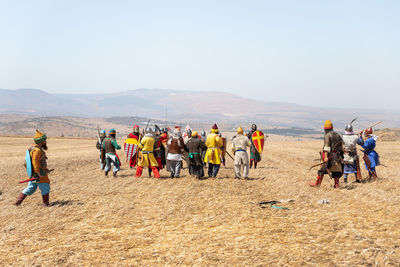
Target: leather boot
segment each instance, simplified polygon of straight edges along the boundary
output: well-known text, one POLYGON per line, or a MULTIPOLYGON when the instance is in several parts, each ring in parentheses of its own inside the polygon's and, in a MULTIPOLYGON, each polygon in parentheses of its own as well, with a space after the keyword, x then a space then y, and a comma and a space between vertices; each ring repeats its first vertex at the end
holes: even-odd
POLYGON ((139 178, 140 176, 141 178, 143 167, 139 166, 137 168, 135 177, 139 178))
POLYGON ((20 193, 15 203, 13 203, 17 206, 19 206, 27 196, 28 195, 26 195, 22 193, 20 193))
POLYGON ((155 179, 156 178, 160 178, 159 170, 155 167, 151 167, 152 172, 153 171, 155 179))
POLYGON ((310 183, 308 184, 312 187, 319 187, 322 181, 323 177, 323 175, 319 175, 318 174, 317 179, 314 183, 310 183))
POLYGON ((334 188, 339 188, 339 178, 334 178, 334 188))
POLYGON ((49 206, 49 194, 45 195, 42 195, 43 205, 45 206, 49 206))
POLYGON ((355 175, 356 178, 355 182, 357 183, 361 183, 362 182, 360 178, 359 180, 357 173, 355 175))

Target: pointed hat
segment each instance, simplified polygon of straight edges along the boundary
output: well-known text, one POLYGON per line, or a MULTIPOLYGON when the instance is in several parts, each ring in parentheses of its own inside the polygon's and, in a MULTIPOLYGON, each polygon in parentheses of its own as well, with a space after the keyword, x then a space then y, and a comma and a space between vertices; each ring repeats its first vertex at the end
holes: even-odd
POLYGON ((39 144, 45 141, 46 141, 47 137, 46 134, 43 133, 38 130, 37 129, 34 137, 34 142, 37 144, 39 144))

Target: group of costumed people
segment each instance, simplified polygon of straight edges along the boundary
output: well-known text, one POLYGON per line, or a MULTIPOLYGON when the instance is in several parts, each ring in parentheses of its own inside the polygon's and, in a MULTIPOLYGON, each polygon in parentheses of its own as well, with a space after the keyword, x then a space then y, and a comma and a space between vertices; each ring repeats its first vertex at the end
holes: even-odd
POLYGON ((342 176, 344 177, 344 183, 347 184, 349 175, 354 173, 356 182, 362 182, 360 163, 360 159, 357 153, 357 145, 361 146, 363 155, 364 164, 369 176, 364 179, 365 181, 378 180, 376 169, 380 164, 378 152, 375 151, 377 136, 373 134, 373 130, 371 126, 365 130, 358 133, 359 134, 354 133, 352 124, 351 123, 346 126, 343 137, 333 130, 333 125, 330 120, 326 120, 324 126, 325 135, 324 136, 324 143, 322 152, 320 153, 322 162, 320 168, 317 173, 317 180, 309 185, 313 187, 317 187, 321 185, 324 175, 328 174, 334 181, 334 188, 339 188, 339 181, 342 176))
MULTIPOLYGON (((219 131, 218 126, 214 123, 208 136, 204 131, 200 134, 187 128, 183 134, 177 125, 169 135, 169 129, 156 127, 155 131, 149 127, 144 133, 140 133, 139 128, 136 124, 128 137, 137 141, 136 153, 132 153, 133 157, 128 159, 130 168, 136 167, 136 177, 141 177, 144 168, 149 169, 149 174, 153 173, 155 178, 160 178, 160 170, 166 167, 171 174, 170 178, 179 178, 182 165, 182 160, 186 161, 189 168, 189 173, 200 179, 204 176, 204 166, 208 164, 208 177, 217 177, 221 164, 225 164, 224 153, 230 154, 226 150, 226 142, 219 131)), ((333 130, 333 123, 328 119, 324 125, 324 143, 322 151, 320 152, 322 163, 314 166, 321 166, 317 173, 317 180, 309 186, 316 187, 320 186, 325 175, 329 175, 334 181, 334 187, 339 189, 339 179, 344 175, 344 183, 348 182, 349 175, 354 174, 357 182, 361 182, 360 158, 357 153, 357 144, 362 148, 364 164, 368 174, 367 181, 379 179, 375 168, 380 165, 379 156, 375 150, 377 137, 373 132, 372 127, 355 134, 351 123, 346 126, 343 137, 333 130)), ((28 149, 26 153, 27 170, 30 174, 29 179, 21 182, 29 182, 27 186, 18 196, 15 205, 20 205, 27 196, 31 195, 39 188, 41 192, 44 206, 49 206, 50 182, 48 174, 53 170, 48 169, 46 152, 47 148, 47 135, 37 130, 33 139, 35 144, 28 149)), ((253 141, 259 133, 254 123, 249 134, 244 135, 242 126, 237 129, 237 133, 232 140, 232 152, 234 156, 234 164, 235 178, 248 178, 249 170, 252 166, 257 167, 257 163, 261 160, 261 156, 253 141), (250 161, 247 152, 247 148, 250 148, 250 161)), ((96 145, 100 152, 99 162, 106 177, 114 166, 112 172, 115 178, 121 166, 121 162, 116 151, 121 149, 116 140, 116 129, 110 129, 107 136, 105 130, 99 131, 99 138, 96 145)))
MULTIPOLYGON (((200 134, 187 127, 183 134, 179 126, 175 127, 172 133, 166 128, 160 128, 156 125, 154 130, 148 127, 144 132, 140 132, 139 125, 134 125, 133 130, 126 138, 133 139, 132 145, 125 146, 128 157, 130 168, 136 168, 136 172, 135 177, 141 177, 144 168, 149 170, 149 176, 153 173, 155 178, 160 178, 160 170, 165 167, 170 173, 170 178, 179 178, 182 167, 182 162, 186 161, 190 174, 195 176, 200 179, 205 176, 204 167, 206 166, 208 170, 208 177, 217 177, 221 164, 225 165, 226 140, 219 131, 217 124, 213 124, 210 134, 206 136, 205 130, 200 134)), ((240 171, 243 167, 243 177, 248 178, 249 169, 252 165, 256 168, 257 164, 261 159, 260 153, 255 149, 250 136, 257 130, 257 126, 253 124, 248 136, 243 135, 243 130, 240 126, 232 142, 232 151, 235 155, 235 177, 241 178, 240 171), (250 147, 250 159, 249 161, 246 149, 250 147)), ((120 167, 121 163, 116 151, 122 148, 116 142, 116 133, 115 129, 111 129, 107 137, 105 130, 101 130, 99 134, 99 138, 96 145, 100 153, 100 166, 107 177, 113 165, 113 176, 116 177, 120 167)))

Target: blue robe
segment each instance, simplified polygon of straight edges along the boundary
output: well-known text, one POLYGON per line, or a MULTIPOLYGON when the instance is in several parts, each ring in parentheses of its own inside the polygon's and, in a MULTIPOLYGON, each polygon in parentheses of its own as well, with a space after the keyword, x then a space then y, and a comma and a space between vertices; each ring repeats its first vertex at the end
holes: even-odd
MULTIPOLYGON (((364 153, 367 154, 368 158, 370 159, 371 165, 371 171, 375 171, 375 167, 380 165, 378 153, 374 150, 376 145, 376 141, 371 137, 370 137, 364 141, 362 137, 359 137, 357 144, 358 143, 364 149, 364 153)), ((365 165, 365 166, 368 171, 368 168, 366 164, 365 165)))

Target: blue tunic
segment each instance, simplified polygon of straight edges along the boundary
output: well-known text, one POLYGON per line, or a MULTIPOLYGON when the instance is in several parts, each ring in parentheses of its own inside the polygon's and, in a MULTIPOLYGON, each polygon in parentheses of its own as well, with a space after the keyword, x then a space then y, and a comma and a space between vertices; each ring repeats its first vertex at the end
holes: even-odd
MULTIPOLYGON (((371 137, 364 141, 362 137, 359 137, 358 142, 359 145, 364 149, 364 153, 367 154, 369 159, 370 159, 371 165, 371 170, 374 171, 375 171, 375 167, 380 165, 378 153, 374 150, 376 145, 376 143, 374 139, 372 138, 371 137)), ((365 164, 367 171, 368 169, 368 168, 365 164)))

